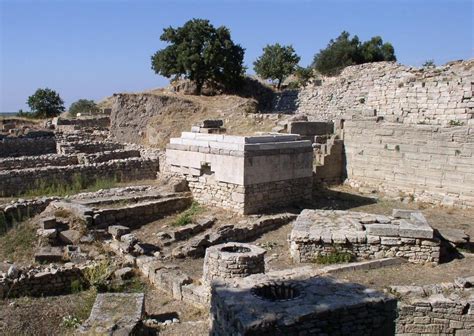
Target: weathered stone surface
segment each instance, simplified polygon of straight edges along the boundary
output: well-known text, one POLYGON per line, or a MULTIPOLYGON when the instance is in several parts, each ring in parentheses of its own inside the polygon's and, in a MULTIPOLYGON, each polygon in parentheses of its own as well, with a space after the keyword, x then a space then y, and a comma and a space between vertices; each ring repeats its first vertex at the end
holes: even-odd
POLYGON ((99 293, 97 297, 89 317, 79 329, 79 333, 88 334, 126 335, 130 335, 136 332, 144 312, 144 294, 138 293, 99 293))
POLYGON ((68 230, 62 231, 59 233, 59 237, 62 242, 66 244, 70 244, 73 245, 77 244, 82 236, 82 235, 79 231, 70 229, 68 230))
POLYGON ((433 231, 421 213, 417 212, 415 217, 411 211, 404 214, 407 219, 397 219, 387 216, 372 215, 358 212, 343 211, 311 210, 307 209, 302 211, 294 223, 290 236, 290 253, 293 259, 298 262, 308 262, 320 255, 324 256, 339 251, 348 253, 359 259, 368 259, 390 257, 398 257, 405 258, 414 263, 439 262, 440 242, 434 238, 433 231))
POLYGON ((255 275, 233 281, 231 285, 217 284, 212 289, 211 317, 212 325, 212 335, 225 335, 229 334, 242 335, 253 333, 269 335, 273 334, 290 335, 332 334, 336 333, 347 334, 394 334, 392 321, 396 318, 396 302, 395 298, 353 283, 346 283, 324 276, 310 278, 303 276, 296 277, 292 270, 287 270, 263 275, 255 275), (279 291, 284 286, 288 289, 279 291), (267 285, 268 291, 263 290, 267 285))
POLYGON ((40 249, 35 253, 35 261, 39 263, 52 262, 59 262, 63 260, 63 257, 64 253, 61 247, 55 247, 45 246, 45 247, 38 248, 40 249))
POLYGON ((108 232, 112 235, 114 239, 120 240, 120 237, 126 234, 130 233, 130 228, 122 225, 114 225, 108 227, 108 232))
POLYGON ((40 220, 40 226, 41 228, 46 230, 51 229, 55 229, 57 225, 56 218, 54 217, 48 217, 40 220))
POLYGON ((437 230, 441 236, 441 237, 455 245, 461 245, 461 246, 469 242, 470 237, 462 230, 458 229, 443 228, 441 229, 437 229, 437 230))

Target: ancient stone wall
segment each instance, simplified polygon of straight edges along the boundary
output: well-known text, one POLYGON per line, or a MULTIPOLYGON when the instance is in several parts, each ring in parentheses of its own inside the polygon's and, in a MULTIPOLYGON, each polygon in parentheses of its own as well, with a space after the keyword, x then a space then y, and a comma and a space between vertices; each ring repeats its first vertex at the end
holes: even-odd
POLYGON ((388 257, 395 257, 404 258, 413 263, 438 263, 440 258, 440 241, 434 236, 434 232, 420 212, 400 211, 394 210, 394 216, 376 216, 358 212, 319 210, 303 210, 295 222, 290 237, 290 253, 295 262, 314 262, 319 257, 342 253, 347 253, 357 259, 378 259, 388 257))
POLYGON ((50 166, 61 166, 74 165, 79 163, 77 156, 56 154, 45 154, 47 155, 30 156, 14 157, 4 158, 0 158, 0 170, 8 170, 19 169, 34 168, 50 166))
POLYGON ((190 190, 191 190, 195 199, 202 203, 236 211, 243 214, 257 213, 273 207, 286 206, 297 203, 310 200, 311 198, 312 189, 307 187, 312 185, 312 181, 311 177, 256 184, 244 186, 236 184, 216 181, 213 175, 205 175, 200 177, 186 176, 190 190))
POLYGON ((106 161, 124 159, 133 158, 137 158, 141 156, 140 150, 130 149, 119 149, 117 150, 107 151, 89 154, 83 155, 79 155, 81 163, 86 164, 106 162, 106 161))
POLYGON ((19 195, 29 190, 54 183, 59 184, 70 184, 74 182, 74 179, 79 179, 84 183, 89 184, 99 179, 114 179, 118 181, 128 181, 146 179, 155 179, 159 168, 159 163, 158 159, 131 158, 130 159, 116 160, 94 164, 90 164, 59 167, 46 167, 7 171, 0 171, 0 194, 3 196, 19 195))
POLYGON ((68 142, 58 142, 57 147, 57 152, 60 154, 66 154, 89 153, 94 153, 108 151, 112 151, 117 150, 124 149, 125 145, 120 143, 108 141, 70 141, 68 142))
POLYGON ((35 138, 25 137, 9 137, 0 139, 0 157, 12 157, 27 156, 47 154, 51 154, 56 153, 56 140, 54 136, 48 136, 44 137, 39 137, 35 138))
POLYGON ((56 197, 42 197, 42 198, 27 200, 18 200, 13 203, 2 205, 0 205, 0 235, 5 233, 16 223, 23 221, 24 219, 32 217, 41 212, 45 210, 48 205, 53 201, 59 199, 56 197))
POLYGON ((398 307, 398 316, 396 320, 396 335, 403 335, 409 334, 414 336, 430 334, 443 335, 470 335, 474 334, 474 293, 472 289, 473 276, 469 282, 464 278, 459 278, 453 283, 444 283, 432 285, 418 286, 390 286, 391 291, 399 296, 398 307))
POLYGON ((398 123, 378 122, 374 120, 353 120, 345 122, 344 131, 344 139, 347 167, 346 166, 348 181, 354 187, 369 187, 396 196, 404 193, 410 195, 414 200, 439 203, 447 205, 474 206, 474 126, 463 126, 443 127, 424 125, 406 125, 398 123))
POLYGON ((0 278, 0 299, 24 296, 41 296, 58 295, 71 293, 72 287, 72 283, 76 282, 78 286, 88 287, 83 275, 83 267, 63 267, 51 270, 38 268, 39 269, 22 270, 18 278, 13 279, 8 277, 0 278))
POLYGON ((339 76, 324 78, 320 86, 310 85, 300 91, 298 99, 298 108, 297 112, 307 114, 312 120, 332 120, 342 118, 349 119, 353 116, 383 116, 385 120, 410 124, 424 123, 438 125, 448 125, 453 122, 458 122, 473 125, 474 101, 472 97, 474 89, 472 72, 474 60, 462 62, 455 62, 438 68, 414 68, 390 62, 369 63, 345 68, 339 76))

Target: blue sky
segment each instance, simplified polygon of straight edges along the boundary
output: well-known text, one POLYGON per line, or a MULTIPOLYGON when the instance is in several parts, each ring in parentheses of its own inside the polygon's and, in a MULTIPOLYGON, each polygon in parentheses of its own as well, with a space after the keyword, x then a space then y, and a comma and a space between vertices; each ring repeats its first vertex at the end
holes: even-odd
POLYGON ((473 58, 473 0, 386 0, 358 1, 262 0, 258 1, 216 0, 180 0, 156 1, 132 0, 0 0, 0 111, 28 110, 25 101, 38 87, 48 87, 59 92, 67 107, 76 100, 82 98, 99 100, 116 92, 134 92, 166 85, 168 80, 154 74, 150 67, 150 56, 157 50, 165 46, 159 39, 162 29, 169 26, 178 27, 191 18, 208 18, 215 26, 224 25, 230 28, 234 41, 246 48, 245 63, 251 72, 253 62, 261 53, 263 47, 268 43, 292 44, 301 58, 301 65, 305 66, 312 62, 313 55, 344 30, 357 35, 364 41, 377 34, 393 44, 400 63, 418 66, 428 59, 434 59, 437 64, 443 64, 450 60, 473 58))

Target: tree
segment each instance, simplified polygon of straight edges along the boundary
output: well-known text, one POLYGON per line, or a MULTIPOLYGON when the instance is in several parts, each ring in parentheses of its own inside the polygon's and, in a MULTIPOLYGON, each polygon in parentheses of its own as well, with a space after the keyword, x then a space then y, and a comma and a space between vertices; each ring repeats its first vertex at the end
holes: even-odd
POLYGON ((281 84, 284 79, 295 72, 297 66, 300 58, 295 52, 292 46, 282 46, 277 43, 273 45, 268 45, 263 49, 263 53, 254 63, 254 70, 259 76, 265 79, 278 80, 277 88, 280 89, 281 84))
POLYGON ((84 114, 97 114, 99 111, 99 109, 95 102, 92 100, 83 99, 79 99, 79 100, 71 104, 70 108, 69 109, 69 113, 74 116, 77 116, 78 113, 84 114))
POLYGON ((428 60, 426 60, 422 65, 422 66, 427 68, 431 67, 435 67, 436 66, 434 60, 432 59, 428 60))
POLYGON ((295 75, 297 79, 299 86, 306 86, 306 85, 313 76, 313 68, 309 67, 302 67, 298 66, 295 71, 295 75))
POLYGON ((368 41, 362 43, 356 35, 352 39, 347 31, 343 31, 334 41, 332 38, 326 48, 321 50, 314 56, 313 67, 322 74, 327 75, 334 75, 339 73, 346 66, 371 62, 388 61, 396 61, 394 47, 389 43, 384 43, 380 36, 373 37, 368 41))
POLYGON ((60 97, 58 93, 48 88, 43 89, 38 89, 32 96, 28 97, 27 103, 36 117, 41 118, 49 118, 57 116, 65 110, 63 101, 60 97))
POLYGON ((206 20, 194 19, 185 23, 183 27, 175 28, 170 27, 165 29, 159 39, 171 44, 165 48, 156 52, 151 58, 152 68, 155 72, 168 78, 172 76, 176 79, 182 76, 196 83, 196 93, 200 94, 204 84, 215 85, 221 85, 227 90, 235 89, 240 83, 244 70, 243 64, 244 50, 240 45, 234 43, 231 38, 229 29, 223 26, 215 28, 206 20))

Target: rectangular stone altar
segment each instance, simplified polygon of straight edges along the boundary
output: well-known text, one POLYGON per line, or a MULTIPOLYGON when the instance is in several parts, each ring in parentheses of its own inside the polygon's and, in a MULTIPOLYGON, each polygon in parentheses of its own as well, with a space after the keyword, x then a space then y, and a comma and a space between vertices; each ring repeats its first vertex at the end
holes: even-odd
POLYGON ((312 163, 313 157, 311 141, 301 140, 298 134, 273 134, 250 136, 237 136, 183 132, 180 138, 171 138, 166 153, 166 158, 172 172, 185 175, 195 199, 206 204, 213 205, 233 210, 245 214, 253 213, 276 206, 285 206, 311 198, 312 185, 312 163))

